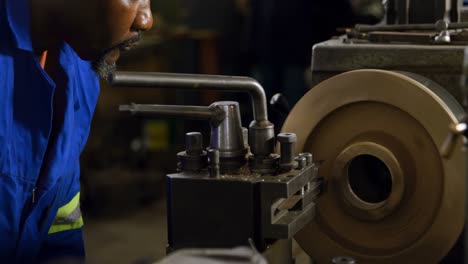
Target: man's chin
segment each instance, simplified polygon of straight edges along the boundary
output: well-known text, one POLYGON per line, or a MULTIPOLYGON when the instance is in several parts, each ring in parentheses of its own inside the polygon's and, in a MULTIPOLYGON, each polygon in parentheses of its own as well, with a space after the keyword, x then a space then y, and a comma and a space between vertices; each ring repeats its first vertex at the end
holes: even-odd
POLYGON ((117 69, 116 64, 108 64, 104 57, 98 60, 93 62, 92 63, 92 67, 95 73, 102 79, 107 81, 112 73, 117 69))
POLYGON ((109 77, 111 73, 113 73, 116 69, 116 63, 120 55, 120 51, 119 48, 115 48, 103 54, 96 60, 92 62, 92 67, 93 69, 98 75, 101 79, 108 80, 109 77))

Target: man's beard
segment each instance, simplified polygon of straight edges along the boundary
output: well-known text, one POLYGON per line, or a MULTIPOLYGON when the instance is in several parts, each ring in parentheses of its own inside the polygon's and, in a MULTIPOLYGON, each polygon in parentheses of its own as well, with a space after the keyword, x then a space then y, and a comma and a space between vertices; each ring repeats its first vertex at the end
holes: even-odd
POLYGON ((93 70, 97 73, 100 78, 104 80, 108 80, 109 76, 114 72, 116 71, 117 67, 115 63, 111 65, 109 65, 106 61, 107 56, 114 50, 119 48, 122 52, 124 48, 128 46, 141 40, 141 34, 139 34, 135 37, 130 39, 128 39, 117 45, 107 49, 101 53, 101 54, 98 58, 98 59, 92 62, 92 66, 93 70))
POLYGON ((107 81, 110 76, 117 68, 116 64, 109 65, 105 60, 107 54, 106 54, 102 56, 97 60, 92 62, 92 66, 93 70, 97 73, 100 78, 107 81))

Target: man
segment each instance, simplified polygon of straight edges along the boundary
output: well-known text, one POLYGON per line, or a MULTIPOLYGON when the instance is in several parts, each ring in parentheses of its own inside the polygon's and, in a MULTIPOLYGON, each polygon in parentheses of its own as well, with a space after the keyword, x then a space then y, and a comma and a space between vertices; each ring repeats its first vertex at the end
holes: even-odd
POLYGON ((105 79, 114 68, 121 51, 127 50, 139 40, 140 32, 149 29, 153 23, 149 0, 0 0, 0 263, 35 263, 61 258, 83 258, 84 251, 81 227, 83 223, 79 206, 79 156, 87 139, 91 120, 99 92, 97 74, 105 79))

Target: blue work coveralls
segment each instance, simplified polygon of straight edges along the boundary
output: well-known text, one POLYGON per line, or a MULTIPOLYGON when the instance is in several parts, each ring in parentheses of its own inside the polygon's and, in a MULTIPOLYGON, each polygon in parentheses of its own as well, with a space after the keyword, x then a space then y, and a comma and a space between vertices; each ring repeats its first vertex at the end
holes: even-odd
POLYGON ((0 263, 36 263, 62 256, 84 258, 84 250, 82 231, 83 222, 79 206, 79 157, 88 137, 91 119, 96 105, 99 92, 99 85, 97 76, 91 69, 89 62, 81 60, 66 42, 61 45, 59 59, 60 68, 53 82, 42 68, 32 48, 30 32, 30 13, 29 0, 0 0, 0 263))

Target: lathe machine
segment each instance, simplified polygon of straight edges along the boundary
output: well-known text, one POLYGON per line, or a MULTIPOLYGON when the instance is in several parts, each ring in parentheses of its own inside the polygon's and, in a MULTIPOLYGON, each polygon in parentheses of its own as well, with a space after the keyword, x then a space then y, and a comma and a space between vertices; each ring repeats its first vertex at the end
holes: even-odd
MULTIPOLYGON (((401 7, 409 1, 390 1, 388 16, 396 25, 359 26, 348 30, 346 35, 314 46, 312 62, 312 79, 315 85, 290 112, 280 134, 276 135, 267 115, 267 100, 261 86, 251 78, 219 76, 155 73, 116 72, 109 82, 115 86, 122 86, 246 92, 251 96, 254 119, 248 128, 242 128, 238 102, 229 101, 215 102, 209 106, 123 105, 120 110, 136 114, 204 120, 211 125, 210 141, 204 144, 200 133, 187 131, 184 150, 178 154, 177 170, 167 176, 168 251, 189 248, 221 248, 251 245, 265 254, 283 240, 289 252, 292 237, 316 263, 332 263, 339 256, 348 256, 337 263, 458 263, 463 261, 465 214, 467 202, 465 137, 467 125, 464 106, 467 101, 466 85, 468 62, 465 47, 468 43, 467 24, 459 21, 459 9, 447 7, 449 2, 456 8, 459 1, 433 1, 447 3, 440 11, 435 4, 432 16, 428 18, 401 7), (449 15, 455 19, 433 21, 449 15)), ((270 263, 286 263, 287 258, 269 258, 270 263)))

